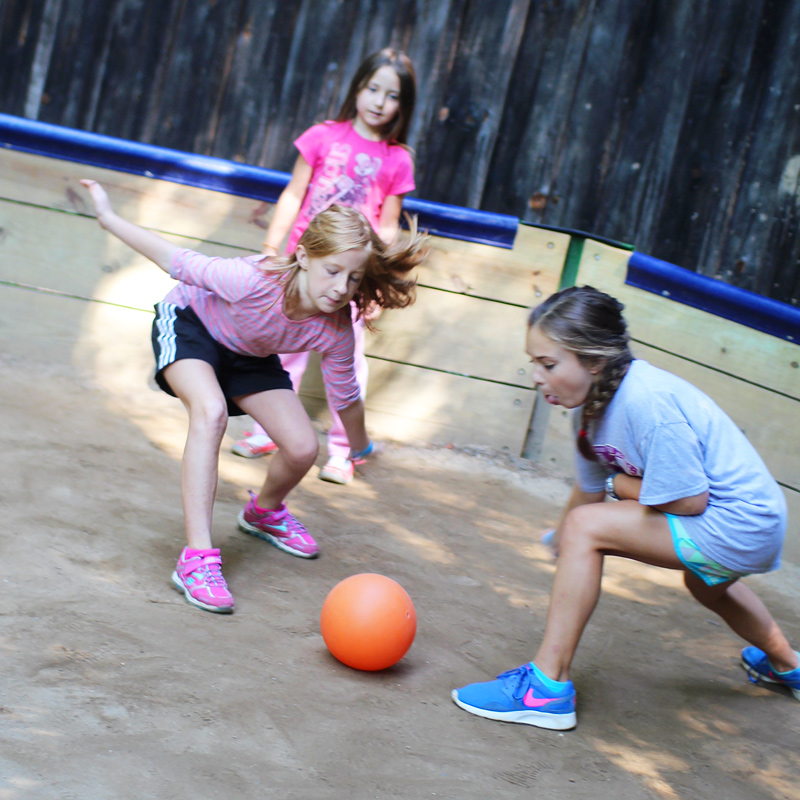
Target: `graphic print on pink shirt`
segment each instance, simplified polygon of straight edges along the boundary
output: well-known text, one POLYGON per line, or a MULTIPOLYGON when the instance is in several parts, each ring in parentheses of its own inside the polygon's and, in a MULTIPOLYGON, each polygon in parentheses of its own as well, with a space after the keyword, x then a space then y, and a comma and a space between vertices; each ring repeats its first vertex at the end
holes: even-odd
POLYGON ((351 145, 344 143, 336 143, 331 147, 322 164, 320 178, 311 188, 311 197, 309 208, 311 218, 336 203, 358 208, 365 203, 373 187, 377 173, 383 160, 378 157, 373 158, 366 153, 360 152, 354 155, 353 177, 347 174, 346 168, 352 152, 351 145))
POLYGON ((356 208, 365 214, 373 228, 377 230, 384 201, 389 195, 403 195, 414 189, 413 160, 406 149, 395 143, 365 139, 354 130, 352 121, 341 123, 327 122, 316 125, 306 131, 294 142, 300 154, 312 168, 312 177, 305 197, 287 243, 286 252, 291 253, 310 220, 319 213, 335 203, 356 208))

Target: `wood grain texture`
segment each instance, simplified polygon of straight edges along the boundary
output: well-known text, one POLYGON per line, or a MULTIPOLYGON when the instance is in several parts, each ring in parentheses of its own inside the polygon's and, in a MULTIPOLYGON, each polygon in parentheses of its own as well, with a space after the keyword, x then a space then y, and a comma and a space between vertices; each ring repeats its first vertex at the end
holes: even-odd
POLYGON ((710 396, 731 418, 744 433, 759 453, 775 479, 796 491, 800 490, 800 401, 784 397, 759 387, 730 378, 704 366, 637 343, 633 349, 636 356, 684 378, 710 396))
MULTIPOLYGON (((373 436, 404 442, 450 443, 459 446, 478 445, 500 450, 507 449, 513 456, 520 453, 535 393, 530 388, 512 387, 424 369, 413 365, 391 363, 368 357, 369 375, 366 404, 368 427, 373 436)), ((312 356, 299 393, 307 407, 313 409, 323 421, 328 419, 317 359, 312 356)))
MULTIPOLYGON (((382 331, 369 339, 370 380, 367 403, 370 426, 375 435, 402 441, 432 441, 505 448, 516 455, 520 449, 533 399, 522 343, 526 307, 421 285, 419 303, 406 310, 386 313, 379 321, 382 331)), ((60 332, 62 348, 90 364, 117 363, 96 334, 93 342, 105 355, 87 356, 84 330, 97 315, 91 300, 117 304, 147 316, 173 283, 163 272, 101 229, 90 215, 76 177, 82 166, 14 153, 13 169, 0 171, 0 280, 37 288, 32 292, 17 291, 22 313, 35 313, 43 298, 68 312, 74 330, 60 332)), ((255 202, 184 186, 106 171, 96 176, 108 185, 119 211, 133 221, 161 230, 171 241, 212 255, 231 256, 244 252, 219 240, 237 238, 253 229, 248 210, 255 202)), ((484 284, 507 291, 507 276, 516 270, 531 278, 527 257, 497 248, 479 247, 481 255, 470 261, 479 284, 482 259, 495 251, 508 262, 484 284)), ((324 391, 313 361, 300 391, 310 412, 325 419, 324 391)), ((541 274, 537 279, 554 286, 558 276, 541 274)), ((469 252, 461 252, 460 263, 470 262, 469 252)), ((143 351, 149 350, 149 340, 141 340, 143 351)), ((520 300, 521 281, 514 290, 520 300)))
POLYGON ((683 0, 642 3, 637 0, 565 0, 559 3, 534 3, 529 0, 352 0, 186 2, 134 0, 6 0, 0 7, 0 111, 22 115, 33 108, 39 120, 289 171, 297 154, 291 142, 308 126, 336 114, 356 67, 366 55, 387 44, 407 50, 415 63, 419 80, 418 100, 409 142, 416 154, 418 196, 426 199, 515 215, 526 221, 588 231, 602 237, 631 243, 653 256, 793 304, 800 303, 800 4, 791 0, 683 0))
POLYGON ((579 270, 578 283, 592 285, 618 298, 625 306, 624 314, 633 338, 645 344, 659 348, 690 361, 696 361, 716 370, 800 400, 800 345, 792 343, 646 291, 624 284, 629 253, 597 242, 587 240, 579 270))

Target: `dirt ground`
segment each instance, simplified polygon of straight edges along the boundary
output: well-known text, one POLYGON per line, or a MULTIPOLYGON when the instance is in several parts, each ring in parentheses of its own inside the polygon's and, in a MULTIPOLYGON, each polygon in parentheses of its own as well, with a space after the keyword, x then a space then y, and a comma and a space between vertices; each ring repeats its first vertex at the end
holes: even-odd
MULTIPOLYGON (((211 615, 189 606, 168 582, 182 542, 178 463, 185 425, 182 407, 141 380, 120 388, 98 382, 86 365, 96 356, 50 334, 50 299, 36 298, 40 337, 25 336, 25 324, 0 323, 0 440, 4 457, 0 477, 0 654, 0 800, 23 798, 294 798, 300 800, 414 798, 658 798, 800 798, 800 705, 784 692, 751 685, 737 662, 741 643, 688 597, 677 574, 609 558, 601 601, 584 638, 573 670, 578 692, 578 729, 564 734, 477 719, 454 707, 450 688, 490 677, 529 659, 542 628, 554 566, 535 533, 553 521, 569 489, 564 476, 544 473, 500 454, 460 452, 441 445, 392 446, 348 488, 324 484, 313 470, 289 500, 292 509, 318 537, 323 555, 313 562, 294 558, 237 531, 234 517, 266 467, 223 452, 214 533, 238 607, 232 616, 211 615), (380 673, 359 673, 330 657, 319 633, 319 610, 329 589, 349 574, 380 571, 400 582, 413 598, 418 616, 417 640, 399 665, 380 673)), ((798 569, 789 565, 774 576, 751 579, 794 641, 800 641, 798 569)), ((3 288, 3 315, 33 301, 29 292, 3 288)), ((107 357, 140 364, 124 349, 107 357)), ((233 438, 243 429, 235 419, 228 430, 233 438)))

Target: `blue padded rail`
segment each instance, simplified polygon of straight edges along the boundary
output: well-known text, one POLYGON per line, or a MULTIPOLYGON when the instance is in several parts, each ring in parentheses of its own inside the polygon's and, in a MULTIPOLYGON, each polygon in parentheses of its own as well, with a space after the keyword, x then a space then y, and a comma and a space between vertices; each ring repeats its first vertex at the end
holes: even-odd
MULTIPOLYGON (((286 173, 212 157, 194 154, 4 114, 0 114, 0 145, 21 151, 164 180, 275 203, 291 177, 286 173)), ((518 223, 516 217, 429 202, 415 198, 407 198, 404 202, 404 209, 418 215, 420 227, 437 235, 512 249, 518 223)))
POLYGON ((629 260, 626 284, 654 293, 786 340, 800 344, 800 309, 781 302, 688 270, 644 254, 634 252, 629 260))

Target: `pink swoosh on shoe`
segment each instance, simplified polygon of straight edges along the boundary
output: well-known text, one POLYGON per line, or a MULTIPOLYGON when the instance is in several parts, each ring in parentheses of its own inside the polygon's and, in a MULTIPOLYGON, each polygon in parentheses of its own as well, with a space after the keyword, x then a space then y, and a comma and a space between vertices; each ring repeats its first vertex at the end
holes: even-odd
POLYGON ((529 688, 524 696, 522 700, 523 704, 531 708, 538 708, 555 701, 561 701, 569 699, 565 697, 549 698, 539 698, 534 696, 532 689, 529 688))

